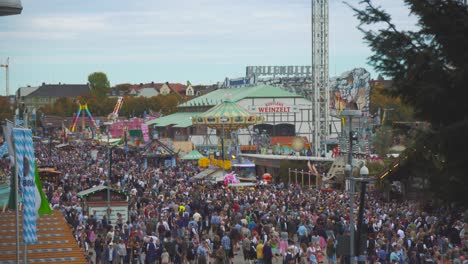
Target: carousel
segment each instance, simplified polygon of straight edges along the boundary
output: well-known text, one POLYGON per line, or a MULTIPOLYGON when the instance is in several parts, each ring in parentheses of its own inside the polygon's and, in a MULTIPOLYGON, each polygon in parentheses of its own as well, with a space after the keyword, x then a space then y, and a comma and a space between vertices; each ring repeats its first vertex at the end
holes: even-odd
POLYGON ((231 168, 231 157, 238 156, 239 148, 236 131, 239 129, 248 127, 263 122, 264 118, 247 110, 240 106, 230 99, 226 99, 222 103, 199 115, 192 117, 192 122, 194 126, 205 126, 216 130, 218 137, 218 151, 215 156, 209 161, 213 165, 217 165, 225 170, 231 168))

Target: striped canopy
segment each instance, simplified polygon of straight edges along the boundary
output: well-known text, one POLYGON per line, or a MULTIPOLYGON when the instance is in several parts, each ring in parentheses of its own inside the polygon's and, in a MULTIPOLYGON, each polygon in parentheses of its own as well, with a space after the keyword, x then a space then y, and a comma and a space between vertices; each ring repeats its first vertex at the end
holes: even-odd
POLYGON ((225 100, 224 102, 199 115, 193 117, 192 120, 193 125, 204 125, 214 129, 235 130, 240 128, 244 128, 255 124, 263 122, 263 117, 250 112, 242 107, 238 105, 232 100, 225 100))

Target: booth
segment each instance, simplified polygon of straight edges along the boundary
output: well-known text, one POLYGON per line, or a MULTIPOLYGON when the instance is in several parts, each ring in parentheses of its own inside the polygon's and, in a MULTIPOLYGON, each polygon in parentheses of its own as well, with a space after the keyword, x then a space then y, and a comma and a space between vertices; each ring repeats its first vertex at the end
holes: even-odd
POLYGON ((113 225, 117 223, 118 213, 122 215, 123 222, 126 222, 128 219, 128 197, 126 192, 121 191, 110 188, 106 186, 100 185, 101 186, 96 186, 78 193, 77 196, 82 199, 83 203, 83 209, 88 211, 88 215, 93 215, 98 219, 102 219, 104 215, 108 215, 108 209, 110 214, 110 220, 113 225), (108 190, 110 193, 110 208, 108 208, 109 203, 108 202, 108 190))
POLYGON ((39 167, 38 170, 39 176, 42 182, 47 182, 52 183, 56 186, 58 186, 60 182, 60 177, 62 173, 63 172, 58 171, 55 167, 39 167))

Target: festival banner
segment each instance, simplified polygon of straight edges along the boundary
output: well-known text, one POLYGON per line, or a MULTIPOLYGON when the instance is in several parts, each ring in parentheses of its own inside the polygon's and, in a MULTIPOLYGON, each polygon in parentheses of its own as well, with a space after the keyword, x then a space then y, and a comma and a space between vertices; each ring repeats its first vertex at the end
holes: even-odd
POLYGON ((149 141, 149 136, 148 125, 144 124, 142 124, 141 127, 142 132, 144 141, 147 142, 149 141))
POLYGON ((29 129, 13 128, 13 137, 15 149, 15 156, 18 174, 19 176, 19 181, 21 188, 23 207, 23 240, 25 244, 33 244, 37 243, 37 229, 36 222, 37 218, 36 199, 35 169, 35 163, 34 150, 32 136, 32 131, 29 129))
POLYGON ((36 203, 36 211, 38 216, 41 216, 45 214, 49 214, 49 215, 53 213, 46 196, 43 191, 42 186, 40 179, 38 167, 37 163, 36 161, 34 165, 35 171, 35 181, 36 187, 35 191, 36 203))
POLYGON ((3 126, 3 132, 5 140, 5 143, 3 144, 7 144, 8 152, 10 160, 10 167, 14 165, 14 150, 12 137, 13 129, 14 125, 12 121, 6 120, 6 125, 3 126))

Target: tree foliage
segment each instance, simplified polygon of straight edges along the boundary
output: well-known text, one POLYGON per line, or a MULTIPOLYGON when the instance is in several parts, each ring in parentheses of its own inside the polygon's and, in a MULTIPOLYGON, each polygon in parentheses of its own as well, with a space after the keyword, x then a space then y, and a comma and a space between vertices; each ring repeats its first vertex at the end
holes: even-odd
POLYGON ((462 4, 452 0, 443 1, 421 0, 404 0, 411 12, 418 20, 417 30, 399 30, 388 13, 380 7, 374 5, 371 0, 363 0, 363 9, 352 7, 361 23, 359 28, 364 34, 364 38, 373 52, 368 61, 377 71, 393 80, 393 86, 387 89, 389 93, 400 98, 403 102, 412 106, 416 118, 431 123, 430 127, 419 131, 409 154, 408 164, 412 164, 412 173, 421 176, 428 176, 434 194, 445 200, 466 203, 465 195, 468 191, 468 177, 464 176, 468 168, 468 164, 462 152, 468 149, 468 141, 464 138, 468 131, 467 104, 463 95, 468 79, 468 39, 465 34, 468 30, 468 9, 462 4), (367 26, 384 25, 378 29, 368 29, 367 26))
POLYGON ((379 112, 379 108, 381 112, 388 108, 387 117, 387 121, 414 121, 414 112, 413 108, 409 105, 402 102, 401 98, 389 95, 386 91, 385 86, 378 84, 371 89, 370 98, 370 112, 375 113, 379 112), (391 115, 390 119, 388 115, 391 115))
POLYGON ((13 119, 14 111, 12 105, 11 105, 9 97, 4 96, 0 96, 0 121, 2 121, 6 119, 12 120, 13 119))
MULTIPOLYGON (((75 115, 80 104, 87 104, 90 112, 94 116, 107 116, 112 112, 117 101, 117 98, 106 97, 101 99, 94 94, 90 94, 74 98, 59 98, 53 105, 49 105, 41 108, 40 111, 46 114, 62 116, 63 117, 75 115)), ((119 113, 120 116, 131 117, 143 117, 144 112, 152 111, 157 112, 161 111, 164 115, 174 113, 179 102, 175 95, 170 94, 165 96, 161 95, 149 98, 141 97, 124 97, 123 104, 119 113)), ((0 108, 0 115, 1 113, 1 107, 0 108)))
POLYGON ((98 97, 99 98, 104 98, 110 90, 110 83, 106 74, 102 72, 93 72, 95 73, 91 73, 88 77, 88 81, 89 83, 92 88, 92 93, 98 97))
POLYGON ((128 83, 122 83, 124 84, 120 84, 113 86, 115 87, 111 88, 117 91, 128 91, 129 89, 132 85, 128 83))

